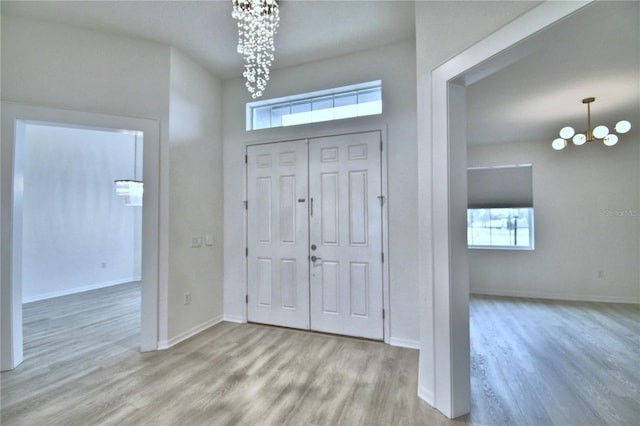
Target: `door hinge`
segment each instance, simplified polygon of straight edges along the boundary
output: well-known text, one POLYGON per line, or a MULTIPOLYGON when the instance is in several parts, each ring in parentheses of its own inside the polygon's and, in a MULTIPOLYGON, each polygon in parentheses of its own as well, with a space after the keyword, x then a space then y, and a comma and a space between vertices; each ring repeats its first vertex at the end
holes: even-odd
POLYGON ((248 257, 248 248, 246 248, 245 251, 245 256, 248 257))
POLYGON ((381 204, 381 206, 383 206, 385 201, 385 196, 383 195, 379 195, 377 198, 380 200, 381 204))
POLYGON ((246 304, 248 304, 248 294, 247 296, 246 294, 245 299, 246 304))
POLYGON ((383 149, 383 142, 381 138, 380 140, 380 150, 382 153, 383 149))
POLYGON ((384 251, 383 253, 382 251, 381 256, 382 263, 384 263, 384 251))
POLYGON ((382 318, 384 321, 385 317, 385 309, 382 309, 382 318))
POLYGON ((248 164, 248 155, 245 155, 245 164, 248 164))
POLYGON ((245 210, 248 210, 248 201, 243 201, 244 206, 245 210))

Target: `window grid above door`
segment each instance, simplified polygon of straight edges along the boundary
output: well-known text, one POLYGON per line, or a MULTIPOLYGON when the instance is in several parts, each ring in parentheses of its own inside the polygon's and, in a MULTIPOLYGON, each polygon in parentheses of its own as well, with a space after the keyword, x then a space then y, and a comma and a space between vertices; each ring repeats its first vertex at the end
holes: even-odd
POLYGON ((291 96, 247 103, 246 110, 246 131, 329 121, 364 116, 382 114, 382 89, 380 80, 291 96))

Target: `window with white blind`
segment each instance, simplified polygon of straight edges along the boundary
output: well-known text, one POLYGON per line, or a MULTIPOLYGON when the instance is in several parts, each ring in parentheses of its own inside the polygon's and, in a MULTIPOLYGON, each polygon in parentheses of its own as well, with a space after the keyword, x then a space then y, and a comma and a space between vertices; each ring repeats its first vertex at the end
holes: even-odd
POLYGON ((247 103, 246 110, 246 130, 254 130, 336 120, 378 114, 382 114, 382 89, 380 80, 319 91, 278 98, 247 103))
POLYGON ((534 250, 534 220, 532 174, 532 164, 525 165, 472 168, 468 169, 468 196, 467 229, 468 244, 469 248, 484 248, 534 250))

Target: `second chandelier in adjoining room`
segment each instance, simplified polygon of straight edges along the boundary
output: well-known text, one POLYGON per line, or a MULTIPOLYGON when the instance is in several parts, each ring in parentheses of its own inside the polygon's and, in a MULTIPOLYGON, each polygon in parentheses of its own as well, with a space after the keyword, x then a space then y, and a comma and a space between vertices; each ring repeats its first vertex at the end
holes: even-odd
POLYGON ((238 30, 238 42, 237 51, 244 56, 245 63, 243 75, 246 80, 245 84, 253 99, 261 97, 269 79, 270 68, 274 59, 274 37, 279 26, 279 10, 276 0, 233 0, 233 6, 232 17, 237 20, 238 30))
POLYGON ((627 133, 631 127, 631 123, 626 120, 620 120, 610 132, 608 126, 600 125, 592 129, 591 125, 590 104, 596 100, 593 96, 582 100, 582 104, 587 104, 587 129, 581 133, 576 133, 573 127, 567 126, 562 128, 559 133, 560 137, 555 139, 552 143, 552 147, 558 151, 566 147, 569 141, 573 141, 574 145, 579 145, 596 140, 602 140, 605 146, 613 146, 618 142, 619 138, 614 132, 620 134, 627 133))

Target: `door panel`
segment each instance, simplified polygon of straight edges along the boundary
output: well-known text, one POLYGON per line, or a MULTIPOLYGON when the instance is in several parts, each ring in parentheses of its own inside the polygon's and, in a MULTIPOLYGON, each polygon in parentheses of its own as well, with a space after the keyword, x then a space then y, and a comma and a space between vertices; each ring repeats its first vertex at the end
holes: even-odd
POLYGON ((367 246, 368 226, 367 191, 367 170, 364 171, 350 171, 349 174, 349 231, 349 242, 351 246, 367 246))
POLYGON ((378 339, 383 339, 382 296, 382 237, 381 206, 378 197, 381 193, 380 132, 363 133, 311 139, 309 145, 309 195, 315 205, 310 213, 309 243, 317 246, 316 250, 311 250, 310 255, 319 259, 310 261, 310 304, 311 328, 320 331, 378 339))
POLYGON ((306 140, 247 147, 248 242, 248 321, 305 329, 309 328, 308 235, 308 210, 307 197, 308 153, 306 140))
POLYGON ((378 197, 381 193, 380 132, 370 132, 248 147, 247 187, 248 197, 248 321, 378 339, 383 339, 382 301, 382 236, 381 207, 378 197))
POLYGON ((321 241, 323 245, 339 245, 339 202, 338 179, 339 175, 336 173, 322 173, 320 176, 321 182, 320 197, 316 197, 321 208, 320 209, 319 223, 321 236, 321 241))
POLYGON ((339 314, 339 276, 340 266, 338 261, 324 261, 322 271, 322 312, 326 314, 339 314))

